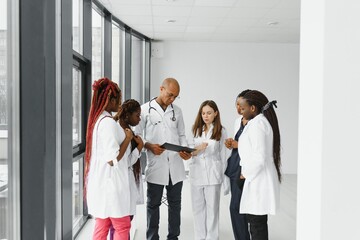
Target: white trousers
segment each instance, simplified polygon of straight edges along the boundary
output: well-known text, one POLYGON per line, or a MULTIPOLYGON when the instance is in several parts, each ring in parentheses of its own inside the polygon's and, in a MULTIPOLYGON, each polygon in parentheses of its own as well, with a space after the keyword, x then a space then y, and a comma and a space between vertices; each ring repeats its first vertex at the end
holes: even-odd
POLYGON ((191 193, 192 205, 194 220, 194 226, 195 240, 219 240, 219 208, 220 196, 221 184, 211 185, 195 186, 191 184, 191 193))

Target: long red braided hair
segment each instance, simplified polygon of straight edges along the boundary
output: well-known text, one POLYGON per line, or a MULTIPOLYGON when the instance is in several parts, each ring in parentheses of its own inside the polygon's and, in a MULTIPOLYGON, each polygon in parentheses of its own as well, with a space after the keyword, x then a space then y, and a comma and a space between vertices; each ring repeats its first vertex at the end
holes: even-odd
POLYGON ((96 123, 98 119, 101 114, 105 109, 112 98, 118 98, 120 95, 120 89, 117 84, 113 82, 107 78, 101 78, 93 83, 92 87, 93 91, 93 95, 88 119, 86 137, 85 165, 84 182, 84 199, 86 199, 87 179, 90 167, 90 163, 92 150, 92 142, 93 130, 96 123))

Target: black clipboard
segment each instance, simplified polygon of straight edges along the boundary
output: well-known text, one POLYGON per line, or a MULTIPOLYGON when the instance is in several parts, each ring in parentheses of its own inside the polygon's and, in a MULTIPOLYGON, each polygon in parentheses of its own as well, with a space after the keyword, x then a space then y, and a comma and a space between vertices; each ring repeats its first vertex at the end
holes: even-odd
POLYGON ((196 150, 196 149, 191 148, 182 146, 169 143, 168 144, 167 142, 162 145, 161 146, 161 147, 171 151, 175 151, 177 152, 184 151, 190 153, 196 150))

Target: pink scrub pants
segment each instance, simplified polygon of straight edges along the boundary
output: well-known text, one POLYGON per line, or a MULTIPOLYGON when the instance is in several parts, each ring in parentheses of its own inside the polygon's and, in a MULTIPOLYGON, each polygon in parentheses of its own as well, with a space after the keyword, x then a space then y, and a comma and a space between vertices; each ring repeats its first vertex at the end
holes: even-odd
POLYGON ((93 236, 93 240, 106 240, 109 232, 109 229, 111 225, 113 226, 115 230, 114 235, 114 240, 128 240, 131 225, 130 216, 125 216, 127 217, 117 218, 107 218, 103 219, 99 218, 96 218, 95 227, 93 236))

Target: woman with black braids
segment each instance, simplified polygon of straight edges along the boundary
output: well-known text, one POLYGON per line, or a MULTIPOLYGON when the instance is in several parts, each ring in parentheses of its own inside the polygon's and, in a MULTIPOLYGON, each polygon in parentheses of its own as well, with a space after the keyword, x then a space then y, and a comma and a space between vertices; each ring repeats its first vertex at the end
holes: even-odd
POLYGON ((266 96, 263 93, 253 90, 246 93, 241 100, 240 104, 243 117, 249 121, 245 127, 238 141, 238 149, 241 160, 240 162, 241 168, 241 179, 245 179, 240 205, 240 213, 245 214, 250 226, 251 240, 268 240, 267 214, 275 214, 279 204, 279 187, 281 180, 281 175, 280 168, 281 164, 280 153, 280 135, 277 117, 273 107, 276 107, 276 101, 269 102, 266 96))
POLYGON ((113 225, 115 232, 114 236, 116 240, 127 240, 129 235, 130 225, 130 195, 128 169, 128 160, 123 158, 129 144, 133 137, 133 135, 130 129, 123 130, 112 118, 111 113, 117 111, 121 102, 121 92, 117 84, 106 78, 102 78, 94 82, 93 87, 93 96, 89 116, 87 128, 85 162, 84 196, 86 196, 88 212, 95 217, 95 228, 93 236, 93 240, 106 240, 110 226, 113 225))
MULTIPOLYGON (((132 219, 136 212, 136 204, 144 204, 143 188, 143 184, 141 176, 140 155, 144 144, 140 136, 133 136, 131 143, 127 148, 124 156, 124 160, 127 159, 129 165, 128 172, 129 176, 130 192, 130 218, 132 219)), ((119 109, 118 113, 114 116, 114 120, 119 122, 120 125, 124 131, 139 124, 140 120, 141 109, 140 105, 137 101, 133 99, 129 99, 124 102, 119 109)), ((110 240, 113 240, 114 230, 112 226, 110 229, 110 240)))

